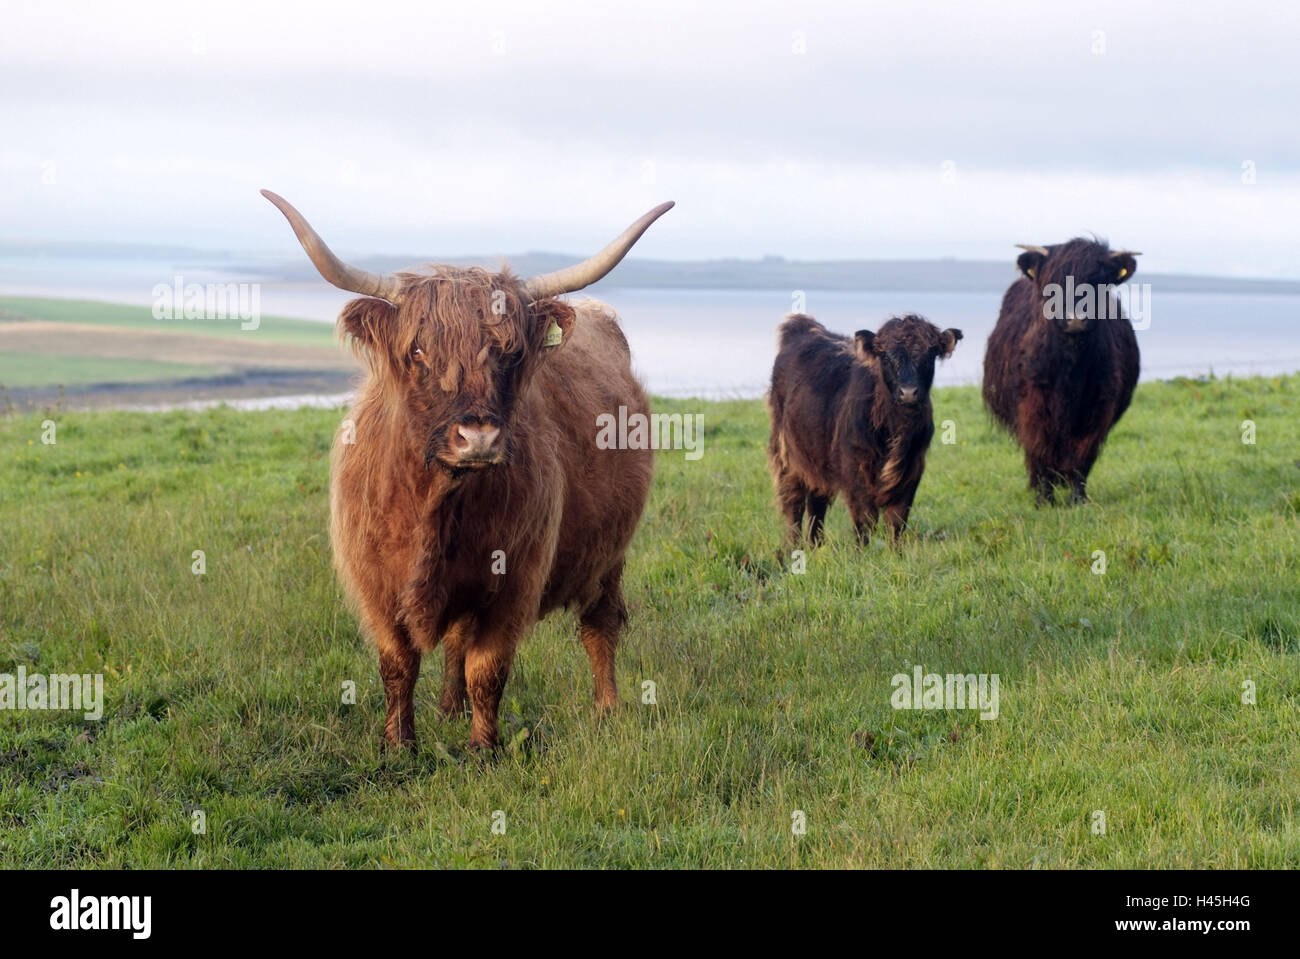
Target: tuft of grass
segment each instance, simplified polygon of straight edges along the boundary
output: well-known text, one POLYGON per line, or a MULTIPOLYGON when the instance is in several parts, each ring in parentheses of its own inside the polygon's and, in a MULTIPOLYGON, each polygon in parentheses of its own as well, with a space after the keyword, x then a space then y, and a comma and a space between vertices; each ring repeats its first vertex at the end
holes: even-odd
POLYGON ((0 419, 0 671, 85 672, 104 676, 104 719, 92 723, 76 712, 0 711, 0 867, 162 867, 1294 867, 1300 863, 1300 577, 1300 377, 1145 383, 1100 458, 1086 507, 1034 509, 1017 448, 989 425, 974 388, 935 391, 935 419, 955 421, 957 443, 932 447, 909 533, 897 551, 880 540, 859 551, 841 503, 831 508, 827 543, 793 573, 765 467, 766 417, 761 402, 657 401, 659 410, 704 413, 705 455, 697 462, 665 450, 625 576, 632 623, 618 655, 624 708, 603 722, 593 715, 588 668, 570 617, 548 618, 522 647, 502 708, 503 753, 488 763, 463 751, 469 723, 435 718, 439 661, 429 656, 417 691, 418 757, 380 752, 383 695, 374 658, 343 605, 331 569, 327 535, 327 453, 339 412, 57 413, 57 445, 42 444, 44 414, 0 419), (937 673, 995 673, 1001 680, 998 718, 957 710, 894 710, 891 678, 918 665, 937 673), (1256 444, 1242 444, 1242 419, 1257 423, 1256 444), (1093 833, 1094 811, 1105 812, 1106 833, 1093 833))

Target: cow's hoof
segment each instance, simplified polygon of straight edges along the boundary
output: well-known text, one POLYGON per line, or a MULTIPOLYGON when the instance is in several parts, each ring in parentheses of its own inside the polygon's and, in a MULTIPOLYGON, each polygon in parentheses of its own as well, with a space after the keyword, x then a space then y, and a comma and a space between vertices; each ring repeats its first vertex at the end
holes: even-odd
POLYGON ((409 754, 413 756, 418 754, 418 747, 417 742, 414 738, 398 740, 394 740, 387 737, 381 738, 381 746, 384 754, 399 755, 409 754))
POLYGON ((440 701, 436 708, 439 716, 444 720, 450 721, 462 718, 470 712, 468 699, 464 700, 450 703, 440 701))

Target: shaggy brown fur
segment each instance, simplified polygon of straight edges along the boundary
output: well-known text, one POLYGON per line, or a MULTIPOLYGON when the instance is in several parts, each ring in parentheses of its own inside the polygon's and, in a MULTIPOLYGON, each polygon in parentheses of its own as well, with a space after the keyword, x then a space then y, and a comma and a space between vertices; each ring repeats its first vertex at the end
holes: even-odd
POLYGON ((956 328, 942 331, 917 315, 889 319, 876 333, 857 331, 854 340, 829 332, 809 315, 792 314, 782 323, 768 402, 771 419, 769 463, 781 508, 787 520, 787 540, 793 544, 801 538, 805 511, 809 514, 808 538, 814 546, 822 540, 825 513, 838 492, 844 492, 860 543, 865 545, 882 509, 896 542, 904 526, 923 472, 925 456, 934 430, 929 394, 936 359, 949 356, 963 335, 956 328))
POLYGON ((332 453, 331 536, 339 576, 365 630, 377 647, 387 700, 386 739, 412 748, 416 740, 413 696, 421 655, 444 643, 444 676, 439 709, 449 716, 472 706, 471 747, 492 747, 498 743, 497 709, 518 643, 538 619, 560 606, 576 610, 601 709, 617 704, 613 656, 627 615, 620 586, 624 556, 648 496, 654 462, 649 450, 597 450, 597 416, 619 409, 649 413, 644 391, 631 372, 629 348, 612 311, 594 300, 529 302, 523 285, 510 274, 437 267, 430 275, 405 274, 400 307, 381 299, 359 298, 345 305, 338 324, 369 369, 332 453), (460 430, 500 430, 490 452, 470 457, 460 430), (560 346, 544 345, 553 323, 563 332, 560 346))
POLYGON ((1016 261, 1024 275, 1010 286, 1004 298, 998 322, 987 343, 982 391, 985 405, 1024 448, 1029 484, 1039 505, 1053 503, 1055 484, 1069 484, 1072 503, 1086 500, 1086 480, 1109 432, 1130 404, 1139 373, 1139 350, 1132 326, 1105 285, 1126 282, 1137 269, 1132 254, 1111 252, 1105 243, 1078 238, 1048 248, 1048 255, 1028 250, 1016 261), (1090 285, 1109 299, 1110 309, 1092 311, 1097 315, 1049 316, 1047 289, 1064 287, 1069 276, 1076 291, 1090 285))

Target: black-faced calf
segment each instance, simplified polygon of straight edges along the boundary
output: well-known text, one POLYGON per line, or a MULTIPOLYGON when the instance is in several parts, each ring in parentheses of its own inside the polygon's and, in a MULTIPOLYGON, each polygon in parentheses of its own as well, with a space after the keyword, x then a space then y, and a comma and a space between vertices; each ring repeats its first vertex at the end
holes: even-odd
POLYGON ((963 334, 957 329, 941 330, 916 314, 892 318, 875 333, 862 329, 851 339, 828 331, 809 315, 792 314, 782 322, 768 403, 771 419, 769 462, 780 506, 787 521, 787 541, 793 544, 802 537, 804 516, 808 516, 807 538, 814 546, 822 540, 825 513, 837 494, 843 492, 860 542, 865 545, 882 511, 896 542, 905 524, 923 472, 925 456, 934 431, 930 391, 937 359, 949 357, 963 334))

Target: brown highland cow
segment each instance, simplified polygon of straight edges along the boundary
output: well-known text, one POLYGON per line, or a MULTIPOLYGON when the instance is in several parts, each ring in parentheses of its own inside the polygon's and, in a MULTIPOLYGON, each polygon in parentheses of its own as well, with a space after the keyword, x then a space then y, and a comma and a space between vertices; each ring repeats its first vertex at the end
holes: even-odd
POLYGON ((616 705, 614 657, 626 613, 621 587, 625 553, 647 500, 653 466, 651 450, 597 450, 597 416, 624 407, 647 415, 647 398, 630 369, 630 350, 612 310, 591 299, 569 304, 555 297, 584 288, 610 272, 654 220, 673 205, 665 203, 646 214, 599 254, 581 264, 525 281, 504 272, 434 266, 429 273, 372 274, 339 261, 300 214, 281 197, 262 191, 286 216, 311 260, 328 282, 364 296, 346 304, 338 325, 368 370, 333 449, 331 467, 331 541, 342 586, 376 648, 387 701, 385 736, 389 743, 415 747, 414 690, 422 655, 443 642, 445 662, 439 712, 453 716, 472 706, 471 748, 498 745, 498 707, 518 643, 541 617, 562 606, 577 611, 580 638, 590 659, 598 708, 616 705))
POLYGON ((1135 334, 1111 288, 1132 278, 1138 253, 1110 250, 1104 242, 1077 238, 1051 247, 1025 246, 1016 263, 1023 274, 1006 292, 996 326, 988 341, 984 363, 983 398, 986 406, 1023 447, 1030 486, 1038 505, 1053 504, 1055 485, 1069 485, 1072 503, 1087 501, 1086 480, 1110 430, 1128 408, 1139 376, 1139 350, 1135 334))
POLYGON ((860 544, 865 545, 882 509, 896 543, 903 529, 923 472, 926 453, 934 431, 930 392, 936 360, 950 355, 963 334, 957 329, 942 330, 916 315, 891 318, 876 331, 858 330, 853 340, 830 332, 810 316, 792 313, 781 325, 768 402, 771 421, 769 462, 780 506, 787 522, 787 540, 792 545, 800 540, 805 512, 809 515, 808 539, 814 546, 821 542, 825 513, 839 491, 844 493, 860 544))

